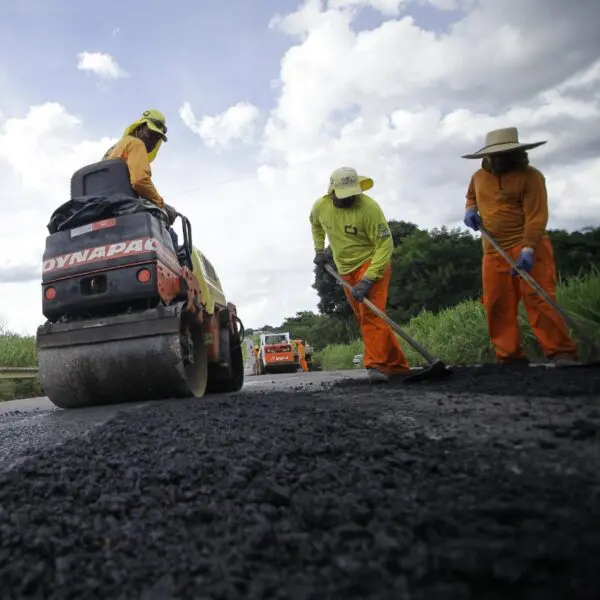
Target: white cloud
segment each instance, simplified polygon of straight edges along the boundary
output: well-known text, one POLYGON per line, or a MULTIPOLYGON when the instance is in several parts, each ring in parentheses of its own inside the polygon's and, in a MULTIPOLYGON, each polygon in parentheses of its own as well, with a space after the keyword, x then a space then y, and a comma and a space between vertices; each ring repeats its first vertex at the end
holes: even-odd
MULTIPOLYGON (((597 78, 600 49, 590 22, 600 11, 579 0, 577 12, 563 10, 559 2, 543 3, 547 10, 533 23, 530 17, 542 2, 530 2, 525 10, 512 10, 517 4, 511 0, 501 4, 483 0, 445 35, 437 35, 417 27, 411 18, 390 19, 376 29, 356 33, 352 28, 353 12, 320 9, 320 2, 309 0, 298 11, 275 22, 283 31, 302 40, 282 58, 282 91, 265 129, 262 152, 265 162, 280 160, 287 165, 321 157, 317 176, 325 182, 327 171, 339 165, 336 153, 348 151, 345 160, 378 179, 373 193, 392 217, 412 219, 424 226, 460 222, 464 189, 476 164, 459 156, 482 145, 487 130, 508 125, 518 125, 523 139, 541 137, 550 143, 532 154, 530 159, 546 170, 551 191, 562 164, 576 161, 578 152, 591 151, 600 119, 597 78), (559 20, 561 32, 559 46, 546 43, 554 33, 552 22, 559 20), (577 54, 566 51, 574 43, 581 49, 577 54), (352 114, 348 119, 338 118, 345 113, 352 114)), ((599 219, 593 203, 582 200, 578 219, 599 219)), ((595 185, 591 178, 587 193, 593 196, 595 185)), ((562 198, 551 197, 552 206, 560 205, 562 198)))
POLYGON ((191 131, 200 136, 207 146, 212 147, 227 148, 235 141, 251 144, 256 130, 257 122, 260 116, 260 112, 258 108, 247 102, 239 102, 220 114, 213 116, 204 116, 197 120, 189 102, 185 101, 181 107, 179 113, 184 123, 191 131))
MULTIPOLYGON (((126 78, 130 76, 116 61, 110 54, 99 52, 82 52, 78 54, 78 60, 77 69, 79 70, 92 72, 102 79, 111 79, 126 78)), ((113 38, 119 30, 117 29, 113 31, 113 38)))
MULTIPOLYGON (((387 16, 396 16, 400 14, 402 8, 408 4, 410 0, 328 0, 328 7, 331 9, 341 9, 351 7, 355 7, 359 8, 370 7, 387 16)), ((449 0, 440 0, 444 2, 449 0)))
POLYGON ((478 0, 420 0, 420 4, 429 5, 440 10, 447 11, 454 11, 458 10, 471 8, 478 0))
POLYGON ((5 160, 19 177, 23 189, 41 193, 34 201, 37 206, 44 207, 69 193, 70 175, 78 168, 89 162, 94 162, 101 159, 104 153, 116 139, 106 137, 94 142, 82 139, 80 128, 81 120, 77 117, 68 113, 62 105, 53 102, 32 106, 23 118, 14 117, 5 121, 0 131, 0 160, 5 160))
MULTIPOLYGON (((192 219, 195 243, 208 254, 247 327, 273 324, 298 310, 315 308, 317 297, 312 289, 312 250, 308 214, 315 199, 326 191, 330 171, 345 164, 375 178, 372 194, 389 218, 409 220, 423 227, 462 225, 465 189, 479 162, 462 159, 461 155, 481 147, 488 129, 517 125, 523 140, 549 140, 546 145, 529 153, 533 163, 544 171, 548 184, 552 227, 576 228, 600 224, 600 146, 596 133, 600 128, 600 44, 596 33, 600 6, 587 0, 555 0, 451 2, 427 0, 432 7, 469 9, 467 14, 442 34, 420 28, 405 12, 426 0, 402 3, 383 0, 368 2, 386 18, 381 26, 358 32, 353 19, 366 0, 333 0, 323 8, 323 2, 308 0, 294 13, 273 19, 271 25, 293 38, 294 45, 282 56, 278 83, 264 88, 271 98, 264 128, 258 108, 242 101, 219 115, 195 117, 190 104, 173 91, 173 102, 180 105, 180 119, 213 151, 201 160, 183 137, 172 135, 152 167, 156 185, 165 198, 192 219), (246 150, 242 165, 234 159, 223 161, 216 149, 246 150)), ((0 226, 0 252, 8 258, 0 277, 25 275, 41 257, 49 213, 67 198, 70 174, 80 165, 97 160, 114 140, 90 140, 80 119, 60 104, 48 103, 0 123, 0 194, 13 198, 0 226)), ((33 330, 41 320, 38 282, 0 284, 0 312, 14 328, 33 330)))
POLYGON ((25 116, 8 118, 0 127, 0 177, 3 183, 2 196, 10 200, 13 194, 18 198, 5 207, 0 232, 0 254, 3 258, 0 268, 0 316, 14 329, 31 333, 42 322, 39 278, 45 241, 48 231, 46 226, 53 211, 69 198, 70 178, 73 172, 84 165, 97 161, 116 139, 104 138, 94 141, 83 139, 80 118, 70 114, 58 103, 51 102, 31 107, 25 116))

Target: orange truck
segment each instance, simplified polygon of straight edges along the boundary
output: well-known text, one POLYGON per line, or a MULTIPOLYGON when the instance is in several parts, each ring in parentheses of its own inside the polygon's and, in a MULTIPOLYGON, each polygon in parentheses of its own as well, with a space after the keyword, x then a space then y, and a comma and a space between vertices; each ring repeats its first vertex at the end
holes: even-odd
POLYGON ((258 354, 259 372, 261 374, 281 372, 296 372, 298 367, 293 345, 290 339, 289 332, 281 333, 261 334, 260 339, 260 345, 258 354))

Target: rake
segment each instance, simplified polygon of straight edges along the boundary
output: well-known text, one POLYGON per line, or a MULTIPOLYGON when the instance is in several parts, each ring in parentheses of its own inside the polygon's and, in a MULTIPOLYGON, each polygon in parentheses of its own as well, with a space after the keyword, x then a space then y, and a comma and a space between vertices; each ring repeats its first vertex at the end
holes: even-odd
MULTIPOLYGON (((442 361, 431 354, 407 333, 384 312, 375 306, 368 298, 364 298, 363 303, 395 331, 416 351, 427 361, 428 365, 416 374, 406 377, 404 381, 410 383, 430 379, 435 380, 444 379, 450 376, 453 372, 442 361)), ((349 283, 342 279, 336 271, 329 265, 325 265, 326 271, 341 285, 352 292, 353 288, 349 283)))

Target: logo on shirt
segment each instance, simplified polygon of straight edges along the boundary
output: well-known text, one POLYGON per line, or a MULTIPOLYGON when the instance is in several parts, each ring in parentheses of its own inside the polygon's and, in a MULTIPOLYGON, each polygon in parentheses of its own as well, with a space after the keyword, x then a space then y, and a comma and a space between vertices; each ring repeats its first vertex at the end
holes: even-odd
POLYGON ((357 235, 358 233, 358 229, 356 226, 352 225, 345 225, 344 230, 346 234, 353 235, 357 235))
POLYGON ((378 234, 379 238, 385 238, 390 236, 391 232, 389 228, 386 223, 380 223, 378 227, 378 234))

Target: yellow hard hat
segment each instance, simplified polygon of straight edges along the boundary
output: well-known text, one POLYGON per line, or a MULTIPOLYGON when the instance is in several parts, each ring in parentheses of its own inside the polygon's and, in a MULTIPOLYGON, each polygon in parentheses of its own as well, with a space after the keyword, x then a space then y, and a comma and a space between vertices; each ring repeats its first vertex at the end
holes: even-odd
POLYGON ((161 111, 154 109, 150 109, 143 112, 142 116, 138 121, 142 123, 146 123, 147 127, 153 131, 161 135, 163 141, 168 142, 166 134, 167 132, 166 119, 164 115, 161 111))
POLYGON ((146 124, 149 129, 160 134, 162 136, 154 147, 148 154, 148 159, 150 163, 154 160, 163 141, 167 142, 167 129, 165 117, 163 113, 155 109, 150 109, 143 112, 141 117, 127 127, 122 135, 126 136, 129 135, 142 124, 146 124))

